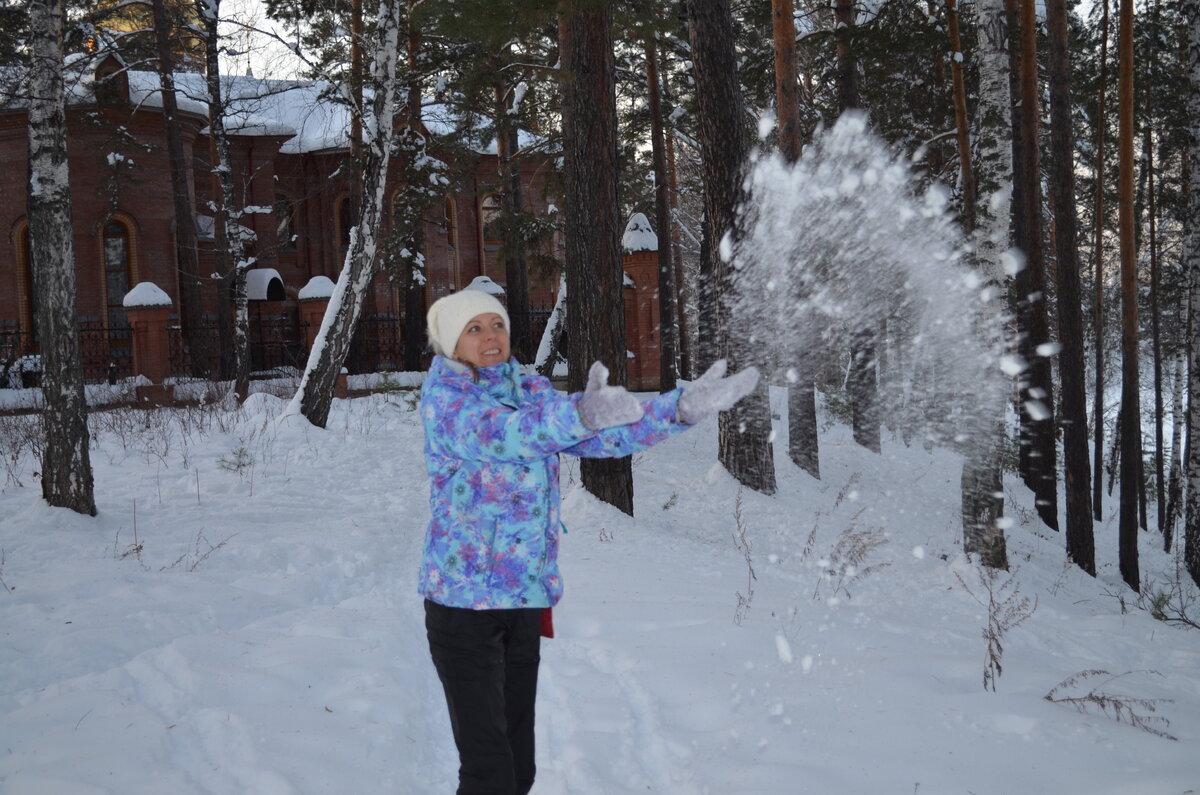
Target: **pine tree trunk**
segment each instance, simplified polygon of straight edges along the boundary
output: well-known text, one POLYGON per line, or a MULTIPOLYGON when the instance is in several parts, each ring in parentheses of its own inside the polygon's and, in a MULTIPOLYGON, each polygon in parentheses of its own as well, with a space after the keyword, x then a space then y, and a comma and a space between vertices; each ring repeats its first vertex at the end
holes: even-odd
POLYGON ((363 304, 378 267, 378 236, 385 203, 386 178, 393 136, 396 99, 395 83, 401 0, 381 0, 374 34, 376 38, 372 64, 373 98, 364 143, 362 182, 363 189, 357 225, 351 230, 350 241, 343 267, 312 350, 298 391, 292 403, 314 426, 325 427, 333 397, 333 391, 362 313, 363 304))
POLYGON ((655 208, 659 263, 658 289, 660 312, 660 363, 659 388, 662 393, 676 388, 677 329, 676 322, 678 311, 670 235, 671 226, 669 188, 662 114, 662 100, 659 74, 656 37, 652 31, 646 35, 644 50, 646 64, 655 190, 655 208))
POLYGON ((525 244, 520 229, 516 223, 522 207, 520 163, 516 156, 519 145, 516 117, 506 111, 515 87, 509 77, 496 84, 495 90, 500 197, 505 221, 503 226, 501 247, 505 277, 506 301, 512 327, 511 332, 512 354, 525 364, 531 361, 534 352, 529 312, 528 281, 525 244))
POLYGON ((1029 364, 1022 376, 1020 394, 1023 434, 1022 443, 1027 445, 1026 483, 1034 493, 1036 509, 1044 524, 1058 530, 1056 470, 1055 412, 1050 360, 1042 347, 1049 342, 1042 237, 1042 202, 1039 142, 1040 115, 1038 97, 1035 0, 1021 0, 1021 61, 1020 100, 1022 204, 1016 211, 1025 219, 1017 242, 1026 257, 1025 266, 1018 275, 1018 326, 1022 358, 1029 364))
POLYGON ((208 378, 210 365, 210 354, 203 330, 203 308, 193 205, 190 186, 190 176, 179 124, 170 38, 170 25, 164 0, 152 0, 159 74, 167 142, 167 149, 174 206, 180 313, 183 341, 189 353, 191 374, 198 378, 208 378))
POLYGON ((28 209, 31 263, 38 298, 36 316, 42 359, 43 430, 44 438, 41 466, 42 495, 50 505, 94 516, 96 512, 88 444, 89 437, 76 312, 76 289, 72 213, 68 172, 62 41, 64 0, 29 0, 31 26, 28 117, 29 145, 28 209))
MULTIPOLYGON (((981 0, 978 6, 980 36, 978 63, 980 84, 975 136, 978 143, 978 156, 975 163, 975 181, 982 200, 976 206, 975 263, 995 295, 986 306, 996 313, 1002 312, 1002 296, 1007 292, 1003 260, 1010 248, 1010 189, 1013 182, 1010 73, 1007 13, 1002 0, 981 0)), ((1003 510, 1002 457, 1006 436, 1004 428, 1005 405, 1002 398, 985 413, 990 418, 979 430, 979 439, 967 447, 961 479, 963 506, 964 552, 978 555, 985 566, 1007 570, 1006 537, 998 522, 1003 510)))
MULTIPOLYGON (((880 422, 878 407, 877 360, 877 330, 858 330, 851 341, 849 373, 847 383, 851 409, 853 437, 857 443, 877 453, 881 451, 880 422)), ((857 76, 858 68, 853 48, 856 9, 852 0, 835 0, 837 72, 837 93, 840 111, 845 112, 860 107, 857 76)))
MULTIPOLYGON (((794 163, 800 158, 802 146, 799 111, 795 40, 794 6, 792 0, 772 0, 773 37, 775 61, 775 83, 778 133, 780 150, 787 163, 794 163)), ((788 452, 792 461, 818 480, 820 475, 815 393, 815 381, 807 356, 797 367, 795 382, 788 384, 788 452)))
MULTIPOLYGON (((607 3, 571 2, 563 7, 559 33, 563 110, 565 268, 567 277, 568 357, 568 387, 571 392, 583 391, 591 362, 601 361, 610 370, 610 383, 625 384, 627 372, 620 238, 622 234, 618 196, 617 128, 609 9, 607 3)), ((597 497, 628 514, 633 515, 633 487, 630 457, 615 459, 583 459, 580 471, 583 485, 597 497)))
POLYGON ((1133 0, 1120 0, 1118 42, 1119 72, 1119 132, 1118 136, 1119 170, 1118 206, 1122 297, 1122 368, 1120 494, 1119 523, 1119 567, 1124 580, 1134 591, 1141 591, 1137 541, 1142 461, 1141 443, 1138 350, 1138 292, 1134 230, 1134 167, 1133 0))
POLYGON ((960 33, 959 18, 956 0, 946 0, 948 23, 948 31, 952 53, 951 68, 954 106, 956 126, 956 138, 959 161, 963 200, 963 212, 964 226, 968 233, 973 232, 975 227, 976 197, 976 180, 971 161, 971 150, 967 109, 967 98, 962 63, 962 45, 960 33))
MULTIPOLYGON (((1186 187, 1188 193, 1183 264, 1189 277, 1190 308, 1194 312, 1200 309, 1200 0, 1185 0, 1180 5, 1187 27, 1188 120, 1188 147, 1189 179, 1186 187)), ((1187 570, 1196 584, 1200 585, 1200 338, 1200 324, 1193 316, 1190 340, 1186 484, 1186 501, 1184 531, 1184 559, 1187 570)))
POLYGON ((1096 175, 1093 266, 1094 288, 1093 305, 1095 389, 1093 403, 1094 438, 1093 443, 1093 485, 1092 504, 1093 518, 1098 521, 1102 519, 1104 424, 1104 296, 1103 283, 1104 189, 1106 129, 1107 73, 1109 26, 1109 0, 1102 0, 1102 12, 1099 91, 1096 131, 1096 175))
MULTIPOLYGON (((710 281, 715 294, 717 346, 721 357, 727 359, 730 372, 761 363, 763 372, 771 372, 765 363, 757 360, 745 334, 734 335, 728 306, 732 289, 730 264, 719 250, 736 251, 741 234, 736 217, 736 208, 742 197, 742 176, 746 158, 742 96, 738 79, 732 21, 728 0, 687 0, 686 5, 694 64, 700 141, 702 146, 706 220, 710 231, 712 277, 710 281)), ((773 494, 776 487, 767 385, 764 377, 755 392, 719 417, 719 460, 739 482, 764 494, 773 494)))
MULTIPOLYGON (((692 292, 688 285, 683 264, 679 225, 676 221, 677 210, 678 183, 674 144, 675 136, 673 131, 664 135, 664 143, 668 180, 669 216, 672 222, 668 239, 674 271, 676 317, 678 330, 677 341, 679 353, 679 375, 688 379, 694 378, 692 362, 694 358, 688 308, 692 292)), ((667 106, 662 115, 667 119, 671 103, 671 92, 668 77, 669 69, 663 68, 660 73, 664 100, 667 106)), ((662 62, 666 63, 665 56, 662 62)))
POLYGON ((1049 71, 1051 114, 1051 197, 1056 231, 1055 238, 1057 266, 1057 311, 1061 349, 1059 355, 1066 497, 1066 546, 1068 555, 1083 571, 1096 576, 1093 525, 1090 502, 1090 470, 1085 392, 1086 388, 1075 201, 1074 156, 1070 93, 1071 89, 1066 0, 1046 0, 1050 60, 1049 71))

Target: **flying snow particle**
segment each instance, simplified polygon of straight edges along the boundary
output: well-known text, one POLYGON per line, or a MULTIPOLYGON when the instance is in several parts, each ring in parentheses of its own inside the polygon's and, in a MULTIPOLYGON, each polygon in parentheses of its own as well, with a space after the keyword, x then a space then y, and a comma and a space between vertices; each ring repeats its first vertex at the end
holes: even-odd
POLYGON ((785 709, 783 702, 777 702, 772 705, 769 711, 769 714, 776 717, 784 715, 785 709))
POLYGON ((719 253, 722 261, 727 263, 731 261, 733 257, 733 249, 732 240, 728 232, 722 237, 722 238, 719 244, 719 253))
POLYGON ((1007 276, 1014 277, 1025 267, 1025 260, 1023 254, 1017 250, 1013 249, 1009 249, 1001 255, 1001 261, 1004 272, 1007 276))
POLYGON ((1020 356, 1015 354, 1005 354, 1000 357, 1000 369, 1007 375, 1014 377, 1025 371, 1028 366, 1027 362, 1020 356))
POLYGON ((769 136, 776 126, 776 117, 773 111, 768 110, 759 117, 757 124, 757 129, 759 140, 764 140, 769 136))
POLYGON ((814 661, 812 655, 805 655, 801 660, 801 666, 804 673, 808 673, 811 669, 814 661))
POLYGON ((925 551, 923 547, 918 545, 912 548, 912 554, 915 558, 919 560, 923 560, 925 556, 925 551))
POLYGON ((1046 407, 1045 404, 1038 400, 1028 400, 1023 404, 1032 421, 1045 421, 1050 419, 1052 415, 1046 407))
POLYGON ((1061 345, 1055 341, 1038 345, 1036 351, 1039 356, 1046 358, 1056 355, 1061 351, 1061 345))
POLYGON ((998 517, 995 522, 998 529, 1005 530, 1010 529, 1014 524, 1014 520, 1010 517, 998 517))
POLYGON ((799 379, 799 375, 798 371, 794 368, 788 368, 785 375, 786 378, 789 383, 797 383, 799 379))
POLYGON ((777 651, 779 658, 782 662, 790 664, 794 659, 791 647, 788 641, 782 633, 777 633, 775 639, 777 651))

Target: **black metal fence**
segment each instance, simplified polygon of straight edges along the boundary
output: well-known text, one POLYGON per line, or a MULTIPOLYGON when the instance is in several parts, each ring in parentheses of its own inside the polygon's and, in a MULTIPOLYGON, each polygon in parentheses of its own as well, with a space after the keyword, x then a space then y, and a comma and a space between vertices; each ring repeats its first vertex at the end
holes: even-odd
MULTIPOLYGON (((258 378, 291 371, 303 371, 308 355, 308 328, 293 314, 257 315, 252 312, 249 323, 251 371, 258 378)), ((85 383, 111 383, 133 376, 132 331, 129 327, 105 329, 100 321, 86 320, 79 324, 81 356, 85 383)), ((400 370, 404 369, 404 321, 402 316, 378 315, 361 320, 344 365, 350 374, 400 370)), ((41 364, 34 335, 11 329, 0 329, 0 389, 40 386, 41 364)), ((187 378, 204 372, 215 379, 231 367, 231 361, 222 368, 220 327, 215 319, 211 319, 195 332, 206 353, 205 368, 193 368, 193 350, 185 343, 180 325, 167 326, 170 371, 173 376, 187 378)), ((529 312, 532 345, 535 350, 551 314, 551 309, 535 308, 529 312)))
MULTIPOLYGON (((133 375, 132 350, 132 330, 128 327, 105 329, 100 321, 86 320, 78 324, 80 355, 85 383, 113 383, 133 375)), ((12 329, 0 329, 0 388, 32 388, 40 386, 42 371, 40 351, 35 335, 12 329)))

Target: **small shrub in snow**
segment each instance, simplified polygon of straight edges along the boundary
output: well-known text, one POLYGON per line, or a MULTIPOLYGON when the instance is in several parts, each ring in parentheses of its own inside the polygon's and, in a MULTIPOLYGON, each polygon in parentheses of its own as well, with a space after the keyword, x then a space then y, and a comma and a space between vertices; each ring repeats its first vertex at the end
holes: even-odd
MULTIPOLYGON (((1106 692, 1101 689, 1115 680, 1128 676, 1133 672, 1113 675, 1104 670, 1090 669, 1074 674, 1053 687, 1043 698, 1055 704, 1069 704, 1082 713, 1096 712, 1121 723, 1127 723, 1151 734, 1170 740, 1178 739, 1164 730, 1170 726, 1170 721, 1162 716, 1142 714, 1156 712, 1160 704, 1171 703, 1172 699, 1144 698, 1106 692), (1081 695, 1066 695, 1066 691, 1081 688, 1097 678, 1103 680, 1081 695)), ((1145 671, 1150 674, 1159 675, 1156 671, 1145 671)))
POLYGON ((217 462, 218 467, 223 470, 238 473, 240 474, 254 465, 254 459, 246 448, 243 446, 233 450, 230 455, 221 457, 217 462))
POLYGON ((225 546, 236 534, 227 537, 215 545, 211 544, 203 534, 203 530, 199 530, 192 548, 184 552, 171 565, 162 567, 162 571, 180 567, 189 572, 193 572, 215 552, 225 546))
POLYGON ((742 510, 742 493, 739 488, 735 501, 734 511, 735 527, 733 535, 735 548, 742 553, 746 563, 747 573, 747 587, 744 596, 740 591, 736 593, 737 601, 734 619, 735 623, 739 625, 750 608, 754 593, 753 583, 757 580, 753 567, 751 546, 747 534, 747 529, 742 510))
POLYGON ((1166 623, 1193 629, 1200 629, 1200 612, 1196 608, 1200 593, 1186 572, 1182 560, 1181 554, 1177 551, 1175 558, 1175 570, 1172 578, 1162 586, 1150 581, 1138 596, 1137 606, 1149 612, 1155 619, 1166 623))
POLYGON ((39 418, 32 416, 0 416, 0 456, 5 468, 6 483, 19 487, 23 485, 20 475, 22 471, 22 463, 27 455, 34 461, 40 461, 43 437, 39 418))
POLYGON ((1017 589, 1015 576, 1009 576, 1002 581, 998 570, 985 566, 977 566, 976 573, 982 590, 986 598, 972 590, 960 574, 956 572, 955 576, 966 592, 987 611, 987 621, 981 633, 986 642, 986 646, 983 670, 983 689, 995 692, 997 679, 1002 674, 1003 642, 1005 635, 1033 615, 1037 606, 1036 598, 1031 602, 1029 598, 1021 595, 1017 589))
POLYGON ((890 562, 868 563, 868 557, 888 542, 882 528, 858 528, 852 525, 841 533, 829 554, 817 562, 820 572, 820 576, 814 588, 813 599, 820 599, 823 586, 832 585, 831 599, 843 592, 848 600, 851 596, 850 588, 871 574, 890 565, 890 562))
POLYGON ((118 560, 124 560, 132 557, 140 563, 142 563, 142 553, 144 550, 144 542, 138 538, 136 522, 135 520, 133 531, 134 537, 134 543, 122 549, 120 547, 120 529, 115 535, 113 547, 113 557, 118 560))

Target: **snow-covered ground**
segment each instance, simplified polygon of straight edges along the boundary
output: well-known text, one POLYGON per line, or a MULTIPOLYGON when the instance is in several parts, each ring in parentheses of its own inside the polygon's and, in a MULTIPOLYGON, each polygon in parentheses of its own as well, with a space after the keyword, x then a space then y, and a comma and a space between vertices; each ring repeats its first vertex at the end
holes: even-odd
MULTIPOLYGON (((543 643, 535 795, 563 793, 977 793, 1124 793, 1176 795, 1200 789, 1200 634, 1155 621, 1119 579, 1113 513, 1097 527, 1098 579, 1065 564, 1062 537, 1036 523, 1027 491, 1009 480, 1011 571, 990 582, 994 597, 1033 609, 1032 617, 1003 633, 1002 671, 992 692, 984 690, 988 584, 961 555, 957 456, 887 439, 882 457, 856 447, 840 424, 822 432, 822 480, 802 474, 776 449, 780 491, 772 497, 742 490, 716 463, 714 420, 635 458, 636 519, 614 511, 580 489, 576 463, 564 467, 566 535, 561 548, 567 595, 554 614, 559 637, 543 643), (1058 697, 1113 696, 1109 714, 1044 698, 1055 686, 1058 697)), ((457 765, 440 688, 428 658, 415 579, 427 509, 420 429, 409 392, 334 402, 328 430, 276 419, 284 399, 259 393, 236 415, 215 408, 94 414, 97 518, 45 507, 30 453, 0 467, 0 776, 3 795, 289 795, 293 793, 451 793, 457 765)), ((1142 534, 1143 581, 1160 588, 1175 572, 1155 534, 1142 534)), ((35 419, 0 417, 0 437, 35 419)))

